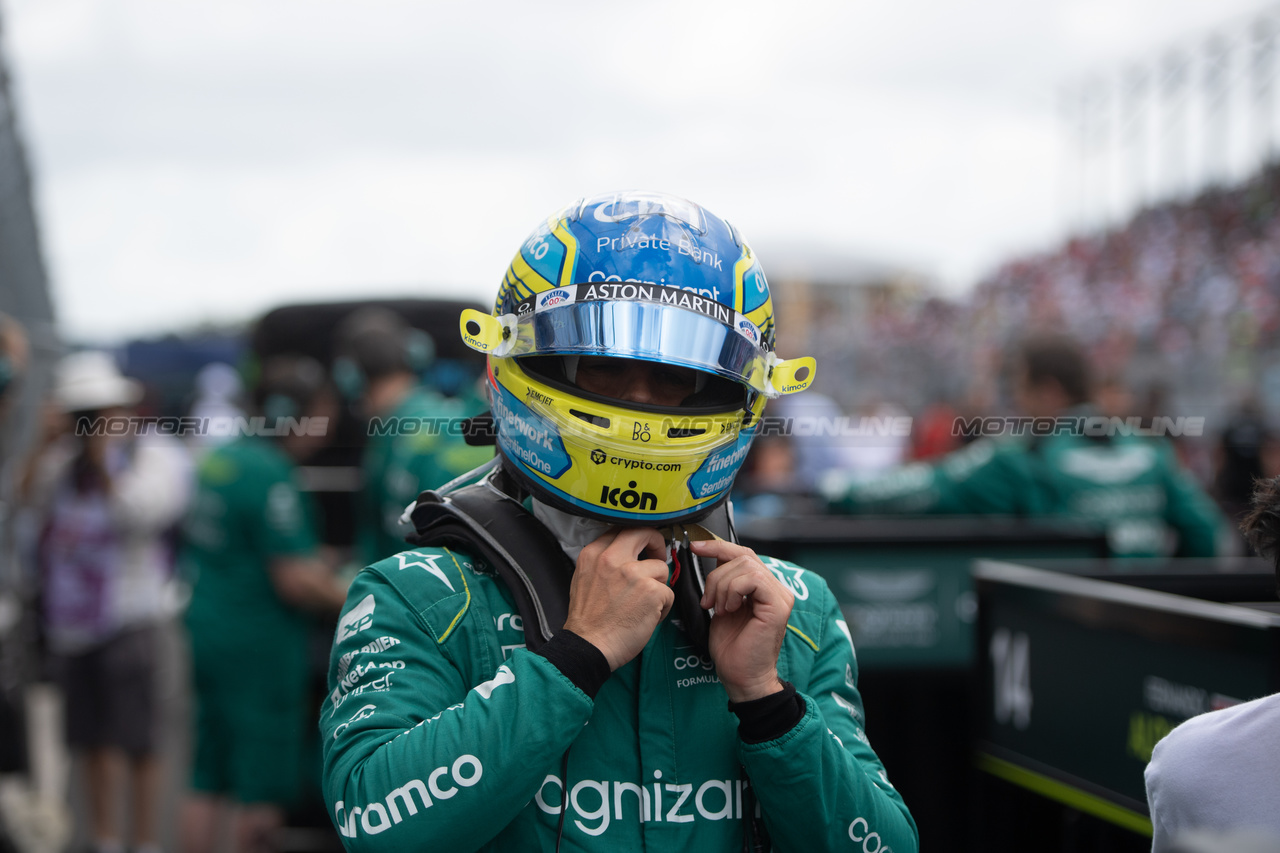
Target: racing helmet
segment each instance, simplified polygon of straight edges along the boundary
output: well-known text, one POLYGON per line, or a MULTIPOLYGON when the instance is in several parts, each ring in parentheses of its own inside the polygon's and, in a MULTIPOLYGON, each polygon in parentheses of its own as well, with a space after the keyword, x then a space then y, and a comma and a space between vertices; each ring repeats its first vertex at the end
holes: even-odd
POLYGON ((488 356, 486 383, 504 467, 539 500, 572 513, 623 525, 657 526, 700 519, 724 501, 755 437, 767 399, 803 390, 815 380, 814 358, 781 359, 775 354, 773 306, 764 272, 745 240, 731 224, 690 201, 667 194, 632 191, 606 194, 578 201, 549 216, 521 245, 501 282, 492 315, 469 308, 461 314, 463 342, 488 356), (585 390, 574 383, 577 360, 593 355, 634 359, 695 370, 695 392, 678 406, 641 404, 585 390))

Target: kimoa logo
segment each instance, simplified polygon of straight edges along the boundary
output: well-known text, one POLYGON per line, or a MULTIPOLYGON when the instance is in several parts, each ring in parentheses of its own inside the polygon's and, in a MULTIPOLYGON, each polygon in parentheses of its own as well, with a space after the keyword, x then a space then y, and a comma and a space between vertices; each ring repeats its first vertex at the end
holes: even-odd
POLYGON ((610 489, 608 485, 603 486, 600 503, 630 509, 637 508, 641 510, 650 509, 657 510, 657 499, 655 494, 648 492, 636 492, 637 481, 629 481, 627 491, 616 488, 610 489))
POLYGON ((423 810, 433 807, 436 801, 450 799, 459 793, 459 789, 475 786, 483 776, 483 765, 475 755, 465 754, 455 759, 452 764, 438 767, 428 774, 426 780, 415 778, 389 792, 382 801, 346 809, 344 801, 336 801, 334 808, 334 820, 341 835, 347 838, 355 838, 360 830, 369 835, 377 835, 419 813, 419 802, 423 810))

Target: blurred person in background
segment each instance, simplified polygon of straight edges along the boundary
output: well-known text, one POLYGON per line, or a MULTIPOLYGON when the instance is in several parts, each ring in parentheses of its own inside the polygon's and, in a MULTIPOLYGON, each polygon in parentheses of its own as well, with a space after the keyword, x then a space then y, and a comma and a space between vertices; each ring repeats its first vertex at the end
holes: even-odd
MULTIPOLYGON (((1280 711, 1280 693, 1187 719, 1156 744, 1144 777, 1153 830, 1152 853, 1168 853, 1181 850, 1212 851, 1280 850, 1280 711)), ((1277 590, 1280 594, 1280 477, 1258 481, 1251 509, 1240 528, 1258 554, 1270 561, 1277 570, 1277 590)))
POLYGON ((273 835, 303 791, 309 760, 305 746, 314 727, 309 696, 309 641, 315 614, 336 615, 346 591, 321 553, 317 508, 295 482, 296 466, 326 443, 338 409, 322 366, 309 358, 279 357, 265 362, 253 393, 254 412, 265 418, 266 428, 283 434, 242 436, 204 456, 199 466, 196 495, 184 526, 183 568, 193 577, 192 599, 185 619, 190 635, 195 704, 192 791, 182 811, 181 842, 184 853, 208 853, 218 845, 221 832, 230 824, 235 852, 250 853, 275 849, 273 835))
MULTIPOLYGON (((857 480, 869 480, 895 469, 910 459, 910 430, 912 419, 904 408, 894 403, 882 400, 869 400, 858 407, 848 421, 852 435, 845 436, 840 440, 844 469, 857 480)), ((810 488, 815 491, 820 474, 810 482, 810 488)))
POLYGON ((734 484, 732 495, 736 520, 749 525, 752 519, 804 514, 810 514, 814 511, 812 494, 800 488, 796 470, 796 456, 791 436, 783 434, 769 434, 758 437, 753 443, 734 484))
MULTIPOLYGON (((1129 557, 1160 556, 1173 551, 1179 556, 1208 557, 1216 555, 1218 535, 1224 523, 1214 504, 1179 464, 1170 442, 1120 433, 1094 436, 1064 432, 1035 436, 1024 426, 1022 435, 981 439, 933 464, 919 463, 866 483, 830 481, 823 487, 834 512, 901 513, 1071 517, 1104 525, 1112 555, 1129 557), (1171 548, 1168 539, 1176 533, 1177 544, 1171 548)), ((1014 350, 1015 405, 1025 418, 1091 417, 1099 414, 1091 401, 1090 371, 1084 354, 1073 340, 1052 337, 1029 340, 1014 350)))
POLYGON ((923 461, 943 456, 959 448, 960 444, 959 438, 954 433, 954 426, 960 413, 948 400, 940 400, 929 404, 915 421, 911 437, 911 458, 916 461, 923 461))
POLYGON ((213 362, 203 367, 196 375, 195 384, 196 397, 191 406, 188 416, 208 421, 210 426, 189 437, 194 452, 200 455, 216 447, 227 443, 235 437, 235 431, 226 427, 245 414, 241 406, 242 384, 239 374, 233 367, 223 362, 213 362))
POLYGON ((785 427, 792 459, 789 491, 814 491, 819 480, 824 473, 833 469, 847 469, 854 463, 840 439, 833 437, 829 429, 823 435, 819 429, 819 424, 839 424, 843 414, 838 404, 830 397, 811 391, 807 394, 782 398, 772 403, 768 414, 772 421, 785 427))
POLYGON ((1094 394, 1094 404, 1098 414, 1109 417, 1127 418, 1137 413, 1134 398, 1132 392, 1121 376, 1116 373, 1109 373, 1099 381, 1094 394))
POLYGON ((56 369, 52 403, 40 446, 30 460, 22 481, 22 495, 41 520, 37 558, 42 581, 43 632, 64 697, 69 747, 84 761, 92 845, 97 853, 116 853, 124 848, 124 836, 117 820, 118 797, 128 793, 132 849, 156 851, 156 803, 158 795, 157 718, 158 631, 161 621, 173 616, 172 557, 165 536, 183 513, 189 497, 188 462, 177 440, 142 430, 129 409, 142 398, 142 385, 121 375, 109 355, 101 352, 82 352, 65 357, 56 369))
POLYGON ((337 328, 333 378, 345 397, 354 403, 360 416, 376 428, 367 430, 368 441, 362 462, 364 484, 357 503, 357 557, 360 565, 371 564, 405 549, 405 537, 413 528, 400 524, 400 517, 422 490, 435 488, 480 465, 493 455, 490 448, 468 446, 461 436, 460 423, 467 414, 459 401, 445 397, 420 384, 420 375, 434 359, 434 344, 428 334, 412 327, 388 308, 369 307, 355 311, 337 328), (389 430, 378 429, 377 424, 393 424, 389 430))
POLYGON ((1275 445, 1280 438, 1269 424, 1256 398, 1250 397, 1243 402, 1230 417, 1220 436, 1216 450, 1214 492, 1220 506, 1230 519, 1237 522, 1249 511, 1254 485, 1257 480, 1280 474, 1280 470, 1268 470, 1266 464, 1274 454, 1268 454, 1268 448, 1275 445))

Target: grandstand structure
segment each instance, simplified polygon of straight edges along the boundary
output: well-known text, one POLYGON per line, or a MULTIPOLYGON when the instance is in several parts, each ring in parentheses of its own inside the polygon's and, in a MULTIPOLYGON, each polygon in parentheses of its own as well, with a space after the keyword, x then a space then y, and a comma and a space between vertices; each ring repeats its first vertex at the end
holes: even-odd
POLYGON ((1065 333, 1085 344, 1099 376, 1129 387, 1134 416, 1206 417, 1204 443, 1212 442, 1236 408, 1252 398, 1280 425, 1280 123, 1277 42, 1280 37, 1280 6, 1064 87, 1062 103, 1072 161, 1070 237, 1037 253, 1009 258, 956 300, 931 295, 921 273, 869 262, 848 251, 789 251, 787 246, 762 245, 783 328, 805 329, 810 338, 779 346, 813 353, 822 365, 816 389, 850 412, 876 401, 897 404, 916 414, 937 400, 971 413, 998 414, 1011 409, 1005 354, 1017 339, 1046 332, 1065 333))
POLYGON ((1015 340, 1046 333, 1066 333, 1086 346, 1098 376, 1128 387, 1133 397, 1130 416, 1205 417, 1199 476, 1209 479, 1212 465, 1206 448, 1245 400, 1254 400, 1275 424, 1280 424, 1280 135, 1275 99, 1280 8, 1275 8, 1127 66, 1071 84, 1063 97, 1074 162, 1075 208, 1071 234, 1055 246, 1006 260, 957 300, 932 296, 899 271, 835 276, 828 270, 790 270, 762 252, 779 290, 779 312, 805 310, 820 359, 819 387, 849 411, 868 398, 902 405, 915 415, 933 401, 944 401, 967 413, 1006 414, 1012 406, 1005 357, 1015 340))
POLYGON ((53 311, 33 204, 31 175, 17 117, 3 43, 4 27, 0 18, 0 310, 23 323, 31 350, 31 360, 27 373, 17 391, 21 396, 5 425, 0 425, 0 475, 6 457, 16 452, 27 442, 38 419, 33 415, 48 385, 53 363, 61 351, 53 320, 53 311))
POLYGON ((60 838, 58 797, 67 766, 59 760, 57 718, 50 715, 49 693, 26 689, 35 672, 34 590, 17 554, 12 496, 18 463, 40 423, 39 407, 49 386, 54 361, 61 354, 33 208, 31 178, 19 128, 6 61, 0 37, 0 311, 21 322, 28 344, 27 368, 9 387, 6 396, 13 395, 0 418, 0 771, 9 781, 0 815, 0 849, 19 850, 19 839, 47 837, 46 846, 26 849, 56 849, 65 838, 60 838), (19 708, 25 706, 33 717, 38 714, 46 721, 21 724, 19 708), (29 770, 30 789, 17 781, 29 770))
POLYGON ((1159 202, 1184 199, 1204 189, 1238 182, 1269 163, 1276 154, 1277 126, 1276 46, 1280 25, 1280 8, 1272 7, 1247 18, 1226 22, 1212 31, 1171 45, 1142 58, 1071 80, 1058 93, 1066 156, 1063 197, 1068 222, 1075 231, 1090 231, 1115 225, 1135 210, 1159 202))

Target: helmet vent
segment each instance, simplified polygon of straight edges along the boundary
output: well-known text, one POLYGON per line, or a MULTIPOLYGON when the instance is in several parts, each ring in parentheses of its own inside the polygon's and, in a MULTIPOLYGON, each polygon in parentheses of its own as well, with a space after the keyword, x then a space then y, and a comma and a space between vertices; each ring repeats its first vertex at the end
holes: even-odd
POLYGON ((570 414, 578 418, 601 428, 609 429, 610 423, 610 419, 601 416, 588 414, 574 409, 570 409, 570 414))
POLYGON ((670 428, 667 433, 668 438, 686 438, 693 437, 705 434, 707 430, 700 428, 670 428))

